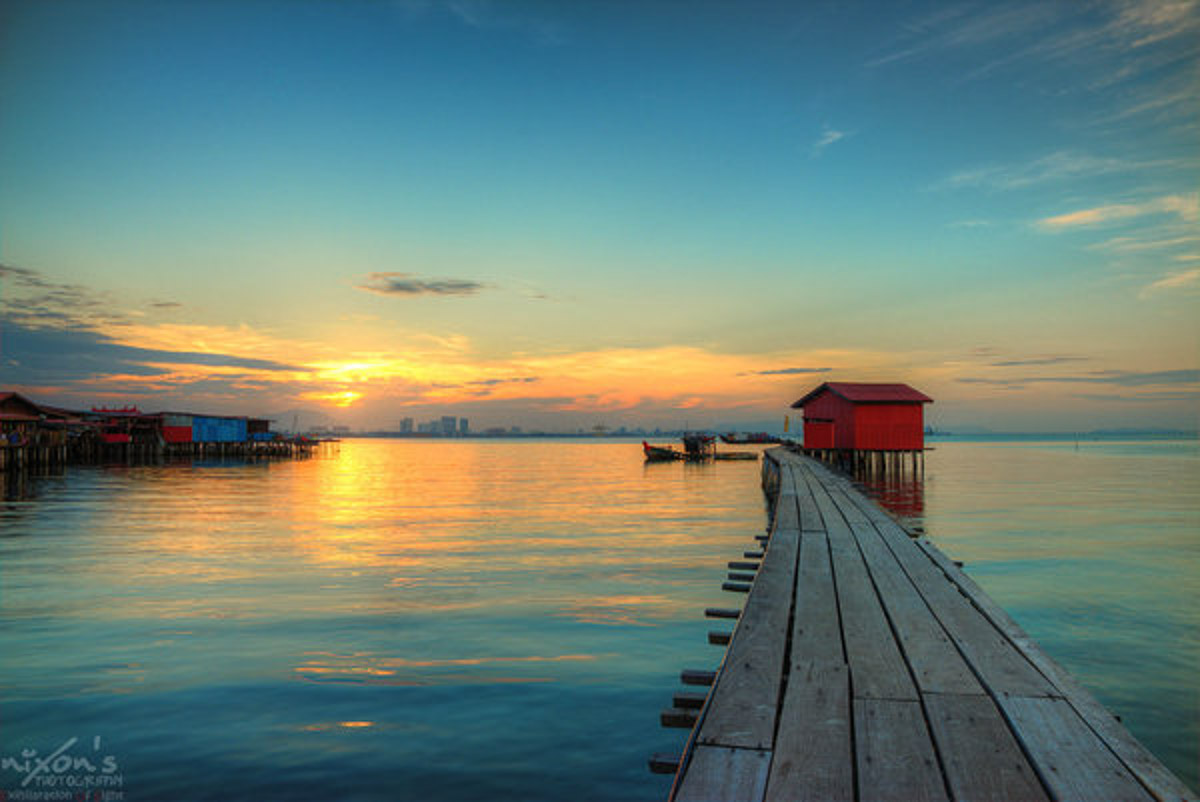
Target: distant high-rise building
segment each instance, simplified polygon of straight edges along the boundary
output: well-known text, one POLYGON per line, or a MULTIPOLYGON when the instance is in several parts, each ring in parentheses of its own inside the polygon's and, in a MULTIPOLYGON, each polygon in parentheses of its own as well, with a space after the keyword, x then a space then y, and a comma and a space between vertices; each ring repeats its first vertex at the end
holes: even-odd
POLYGON ((458 433, 461 435, 467 435, 469 432, 469 423, 468 419, 464 417, 465 418, 459 418, 458 423, 458 433))
POLYGON ((455 434, 457 426, 457 419, 453 416, 443 416, 441 419, 441 424, 440 429, 442 434, 446 436, 451 436, 455 434))
POLYGON ((413 418, 409 417, 401 418, 399 431, 403 434, 410 434, 413 432, 414 422, 413 418))

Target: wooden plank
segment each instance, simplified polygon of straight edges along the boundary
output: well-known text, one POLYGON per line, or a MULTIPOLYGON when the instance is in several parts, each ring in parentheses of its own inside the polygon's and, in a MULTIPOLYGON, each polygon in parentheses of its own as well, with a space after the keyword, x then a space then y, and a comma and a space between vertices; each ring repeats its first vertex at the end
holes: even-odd
MULTIPOLYGON (((952 640, 992 693, 1004 693, 1023 696, 1056 695, 1056 691, 1051 684, 959 590, 900 527, 880 512, 871 525, 887 545, 909 578, 918 589, 952 640)), ((854 504, 870 516, 873 503, 855 491, 853 495, 846 493, 835 495, 835 501, 854 504)))
POLYGON ((1102 800, 1109 802, 1127 802, 1151 800, 1151 796, 1095 734, 1065 699, 1049 697, 1023 697, 1009 696, 998 701, 1008 718, 1014 731, 1030 756, 1042 780, 1050 790, 1056 800, 1087 802, 1102 800))
MULTIPOLYGON (((861 583, 861 575, 856 578, 854 553, 845 548, 843 536, 848 523, 872 523, 878 536, 913 583, 940 616, 944 608, 951 611, 939 620, 962 652, 978 670, 1012 725, 1026 728, 1017 734, 1027 752, 1038 739, 1063 744, 1064 732, 1074 731, 1080 743, 1091 739, 1090 753, 1118 779, 1102 778, 1105 783, 1116 784, 1116 798, 1129 791, 1132 798, 1147 798, 1146 791, 1159 801, 1197 799, 1196 795, 1160 763, 1101 705, 1033 641, 972 579, 928 541, 915 541, 883 511, 852 488, 849 482, 806 458, 794 457, 789 464, 800 482, 831 488, 830 500, 845 496, 845 504, 834 504, 841 516, 828 537, 856 700, 879 692, 865 680, 887 676, 882 667, 888 662, 864 647, 879 640, 854 637, 855 632, 869 631, 870 613, 870 607, 859 602, 870 595, 846 592, 861 583), (1040 702, 1039 713, 1028 712, 1040 702)), ((1061 767, 1050 776, 1058 785, 1049 786, 1056 796, 1067 798, 1106 798, 1112 794, 1094 784, 1091 788, 1075 774, 1064 777, 1061 767)), ((974 695, 965 704, 957 701, 961 697, 931 694, 925 697, 931 723, 936 729, 976 726, 969 717, 963 722, 938 709, 938 704, 949 699, 972 707, 988 703, 974 695)), ((948 776, 956 789, 962 786, 964 772, 954 764, 961 756, 948 748, 943 755, 948 776)), ((949 733, 938 734, 939 744, 964 738, 949 733)), ((971 778, 978 784, 988 778, 982 775, 971 778)), ((1065 755, 1071 746, 1069 740, 1062 746, 1065 755)), ((1035 761, 1040 773, 1050 771, 1035 761)), ((987 799, 986 785, 978 795, 987 799)))
POLYGON ((853 704, 856 762, 860 800, 895 800, 899 802, 917 802, 925 800, 948 800, 946 789, 920 703, 915 701, 876 699, 854 699, 853 704))
POLYGON ((719 800, 730 802, 760 802, 763 798, 770 762, 770 751, 697 745, 672 798, 678 802, 712 802, 719 800))
POLYGON ((728 644, 731 639, 731 632, 710 630, 707 635, 708 643, 712 645, 719 645, 723 646, 728 644))
POLYGON ((812 800, 817 801, 854 800, 853 757, 850 726, 849 670, 845 665, 831 665, 812 662, 794 667, 791 673, 780 719, 773 759, 767 784, 766 799, 773 802, 812 800))
POLYGON ((815 663, 822 665, 841 665, 845 663, 837 598, 834 586, 833 571, 826 534, 822 532, 805 532, 801 540, 792 634, 792 664, 815 663))
POLYGON ((665 728, 678 728, 691 729, 696 723, 698 714, 696 709, 672 707, 664 710, 660 712, 660 725, 665 728))
POLYGON ((794 467, 792 468, 793 480, 796 484, 796 500, 799 513, 799 525, 802 532, 815 531, 825 531, 825 525, 823 519, 810 490, 805 482, 798 481, 794 467))
POLYGON ((928 720, 950 789, 955 799, 1002 802, 1015 799, 1030 801, 1048 800, 1048 796, 993 701, 989 697, 928 694, 923 699, 928 720))
POLYGON ((828 544, 832 561, 847 662, 850 667, 853 691, 856 698, 880 698, 918 700, 918 696, 857 546, 844 520, 837 516, 825 517, 828 544))
POLYGON ((741 610, 726 608, 705 608, 705 616, 711 618, 732 619, 736 619, 741 615, 741 610))
POLYGON ((648 760, 648 766, 651 773, 658 774, 675 774, 678 769, 680 761, 679 755, 671 753, 653 753, 648 760))
POLYGON ((691 669, 684 669, 680 675, 680 679, 683 684, 688 685, 711 686, 715 680, 717 672, 691 669))
MULTIPOLYGON (((903 675, 905 682, 893 679, 892 686, 902 686, 902 694, 889 689, 869 695, 890 699, 918 699, 907 678, 910 667, 920 689, 949 693, 983 694, 983 690, 920 596, 866 521, 853 527, 843 519, 840 512, 818 479, 811 477, 812 492, 831 535, 845 542, 840 548, 848 565, 854 565, 856 553, 869 572, 870 579, 854 576, 856 594, 869 600, 877 594, 876 603, 886 610, 887 620, 875 624, 875 635, 862 646, 878 652, 888 652, 888 664, 874 663, 871 670, 903 675), (887 640, 898 638, 903 652, 880 644, 885 632, 887 640)), ((850 652, 851 640, 861 640, 856 632, 857 625, 847 621, 842 628, 846 636, 846 651, 850 652)), ((839 568, 838 582, 842 606, 861 603, 841 592, 842 578, 839 568)), ((854 686, 858 695, 859 677, 856 671, 854 686)), ((877 681, 887 681, 887 676, 878 676, 877 681)))
POLYGON ((919 689, 924 692, 982 694, 984 690, 922 595, 903 571, 871 525, 861 524, 853 527, 853 531, 919 689))
MULTIPOLYGON (((799 531, 798 509, 790 470, 786 470, 784 474, 784 483, 781 487, 781 491, 776 500, 772 521, 772 534, 778 529, 799 531), (787 493, 782 492, 785 487, 792 491, 787 493)), ((769 554, 770 537, 769 535, 764 544, 769 554)))
POLYGON ((1123 763, 1157 799, 1165 801, 1195 800, 1200 798, 1153 755, 1099 702, 1071 675, 1055 661, 958 565, 928 541, 922 540, 917 543, 928 555, 973 603, 1054 686, 1123 763))
MULTIPOLYGON (((777 512, 770 544, 737 624, 697 739, 700 744, 766 749, 772 746, 784 662, 788 623, 791 610, 799 533, 795 526, 795 512, 793 504, 792 527, 787 527, 787 513, 777 512)), ((783 508, 794 495, 780 491, 779 500, 783 508)), ((790 472, 785 472, 784 480, 790 481, 790 472)))

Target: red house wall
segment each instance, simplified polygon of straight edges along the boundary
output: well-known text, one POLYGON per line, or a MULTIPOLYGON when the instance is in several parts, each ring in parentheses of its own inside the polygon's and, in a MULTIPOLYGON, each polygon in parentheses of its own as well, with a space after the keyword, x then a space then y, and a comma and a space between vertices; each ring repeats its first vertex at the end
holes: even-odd
POLYGON ((168 443, 188 443, 192 442, 192 426, 173 426, 163 425, 161 429, 164 441, 168 443))
POLYGON ((847 449, 854 448, 855 410, 854 404, 831 392, 825 392, 804 406, 805 428, 805 448, 830 448, 847 449), (814 424, 814 437, 821 445, 809 445, 809 427, 814 424), (820 423, 832 421, 832 425, 821 426, 820 423))
POLYGON ((806 448, 868 450, 922 450, 924 445, 923 403, 853 403, 828 390, 804 406, 804 444, 806 448))
POLYGON ((834 449, 835 424, 831 421, 806 420, 804 421, 803 442, 805 448, 816 449, 834 449))
POLYGON ((858 405, 855 418, 854 445, 849 447, 861 450, 919 450, 923 448, 923 404, 896 404, 876 403, 858 405))

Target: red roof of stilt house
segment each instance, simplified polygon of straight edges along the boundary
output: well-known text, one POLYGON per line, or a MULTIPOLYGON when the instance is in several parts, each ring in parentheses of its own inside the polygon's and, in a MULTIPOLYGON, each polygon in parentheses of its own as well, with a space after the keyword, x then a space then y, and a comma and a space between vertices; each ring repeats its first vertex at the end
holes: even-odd
POLYGON ((794 408, 802 408, 826 391, 831 392, 852 403, 932 403, 933 399, 906 384, 894 383, 871 383, 825 382, 791 405, 794 408))

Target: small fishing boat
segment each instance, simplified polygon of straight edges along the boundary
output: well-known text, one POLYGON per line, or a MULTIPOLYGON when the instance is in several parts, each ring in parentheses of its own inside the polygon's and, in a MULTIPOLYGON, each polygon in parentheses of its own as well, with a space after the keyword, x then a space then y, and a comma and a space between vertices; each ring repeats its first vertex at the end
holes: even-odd
POLYGON ((683 453, 669 447, 651 445, 645 441, 642 442, 646 461, 651 462, 681 460, 686 457, 683 453))

